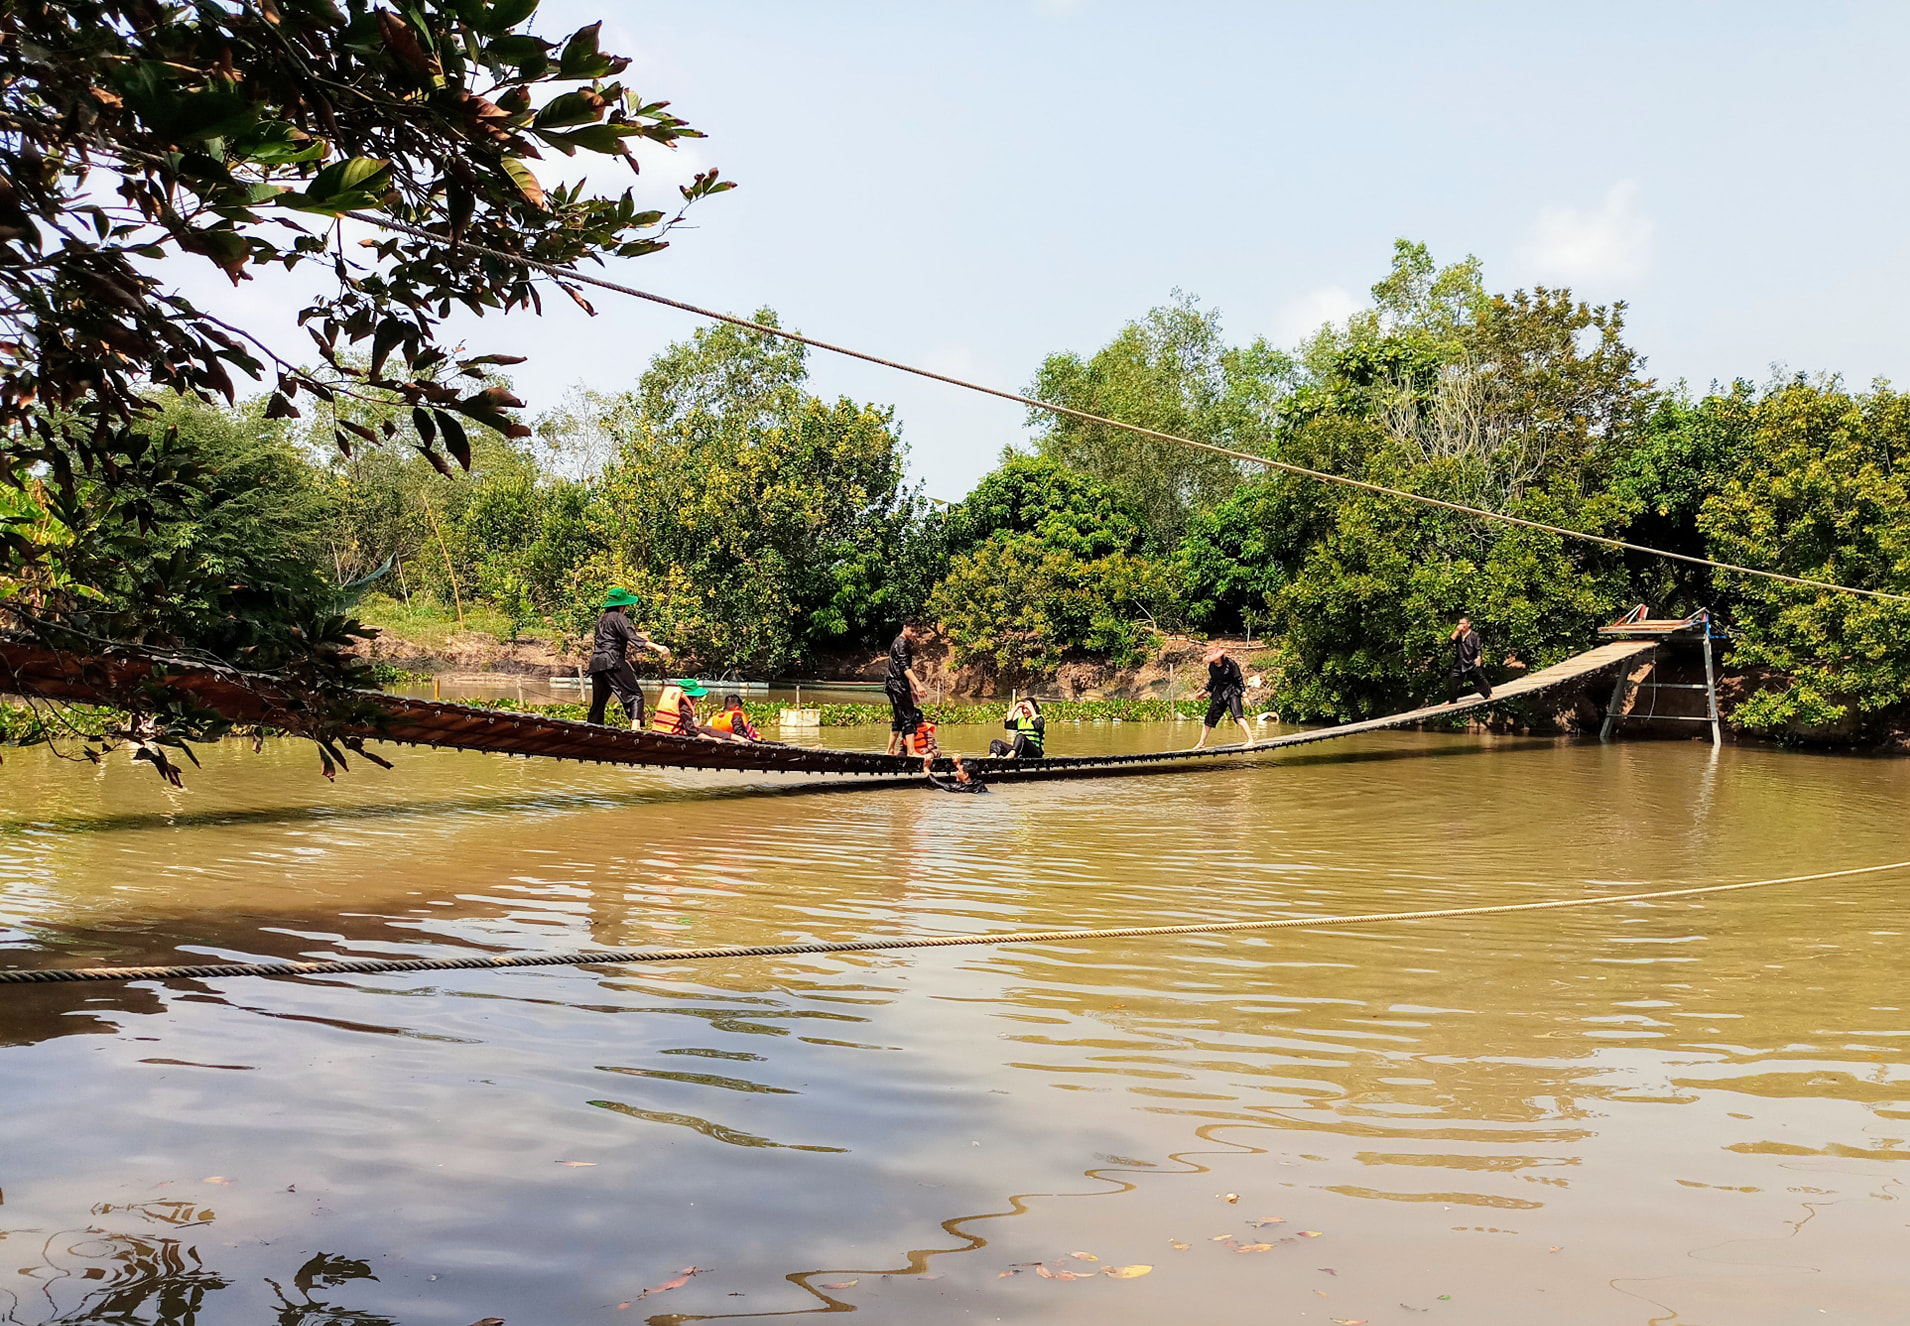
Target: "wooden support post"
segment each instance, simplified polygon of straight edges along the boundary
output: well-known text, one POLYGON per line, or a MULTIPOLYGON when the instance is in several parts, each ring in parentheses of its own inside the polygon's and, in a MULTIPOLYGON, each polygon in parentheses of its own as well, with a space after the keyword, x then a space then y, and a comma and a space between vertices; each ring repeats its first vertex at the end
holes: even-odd
POLYGON ((1614 734, 1630 684, 1630 663, 1620 666, 1616 677, 1600 732, 1600 742, 1609 742, 1614 734))
POLYGON ((1721 747, 1720 721, 1715 682, 1715 673, 1709 623, 1707 621, 1703 643, 1703 650, 1706 673, 1706 688, 1711 740, 1714 749, 1721 747))

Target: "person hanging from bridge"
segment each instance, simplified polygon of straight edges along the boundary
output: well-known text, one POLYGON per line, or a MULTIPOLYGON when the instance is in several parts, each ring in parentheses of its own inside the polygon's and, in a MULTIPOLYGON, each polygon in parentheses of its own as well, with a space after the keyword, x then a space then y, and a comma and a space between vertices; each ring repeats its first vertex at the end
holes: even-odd
POLYGON ((975 776, 959 755, 952 757, 954 776, 950 778, 938 775, 934 768, 935 755, 931 753, 923 761, 923 772, 930 784, 940 790, 953 793, 987 793, 991 791, 984 782, 975 776))
POLYGON ((633 644, 668 660, 671 651, 653 641, 631 621, 627 610, 639 605, 639 599, 624 587, 612 587, 605 596, 603 610, 595 628, 593 652, 588 664, 592 687, 592 699, 587 722, 598 725, 605 725, 607 704, 613 693, 623 708, 631 728, 642 729, 644 716, 643 695, 627 652, 633 644))
POLYGON ((1220 645, 1213 645, 1204 657, 1208 667, 1208 682, 1195 697, 1209 696, 1209 706, 1203 722, 1203 729, 1194 749, 1202 749, 1223 715, 1228 715, 1241 728, 1244 746, 1254 746, 1254 737, 1243 716, 1243 702, 1247 685, 1238 663, 1220 645))
POLYGON ((1045 720, 1034 697, 1025 697, 1016 701, 1007 713, 1003 727, 1014 734, 1012 744, 998 739, 991 741, 989 751, 991 757, 1005 756, 1020 759, 1042 759, 1044 754, 1045 720))
POLYGON ((888 753, 894 755, 903 753, 910 734, 917 732, 924 722, 918 703, 927 690, 914 669, 914 647, 918 637, 914 623, 905 623, 891 645, 885 682, 885 692, 892 709, 892 724, 888 753))
POLYGON ((1483 641, 1473 628, 1470 617, 1462 614, 1450 637, 1454 652, 1449 678, 1448 704, 1458 703, 1462 689, 1474 689, 1482 700, 1491 700, 1492 690, 1483 670, 1483 641))

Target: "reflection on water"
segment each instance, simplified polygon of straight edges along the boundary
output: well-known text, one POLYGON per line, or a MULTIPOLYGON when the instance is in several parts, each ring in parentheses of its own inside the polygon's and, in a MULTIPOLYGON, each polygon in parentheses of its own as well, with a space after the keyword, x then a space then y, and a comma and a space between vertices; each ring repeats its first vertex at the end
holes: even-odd
MULTIPOLYGON (((214 1323, 691 1321, 855 1310, 874 1320, 1563 1323, 1887 1322, 1905 1318, 1910 1012, 1899 978, 1910 878, 1885 877, 1533 916, 1005 949, 757 958, 733 963, 269 981, 0 988, 0 1322, 214 1323)), ((17 966, 701 944, 1419 909, 1762 877, 1910 858, 1903 764, 1663 743, 1595 745, 1400 733, 1196 774, 1018 787, 971 799, 905 786, 817 794, 786 778, 597 769, 424 752, 325 784, 305 747, 221 748, 182 792, 120 762, 82 771, 24 751, 0 766, 0 963, 17 966)), ((1058 749, 1136 750, 1191 740, 1192 725, 1064 725, 1058 749)))

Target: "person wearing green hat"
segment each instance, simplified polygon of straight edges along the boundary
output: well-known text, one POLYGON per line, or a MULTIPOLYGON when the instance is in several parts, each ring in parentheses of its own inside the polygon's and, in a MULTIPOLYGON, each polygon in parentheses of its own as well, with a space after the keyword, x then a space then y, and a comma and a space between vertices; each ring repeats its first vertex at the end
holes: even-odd
POLYGON ((643 696, 627 652, 633 644, 668 659, 671 651, 652 640, 631 621, 627 610, 640 604, 636 596, 623 587, 614 587, 606 594, 602 613, 596 625, 593 651, 588 666, 592 684, 592 701, 587 722, 600 725, 605 724, 607 703, 613 693, 625 711, 631 727, 639 730, 643 725, 643 696))
POLYGON ((650 725, 653 731, 684 737, 706 737, 747 742, 747 737, 721 731, 701 722, 698 717, 694 700, 708 696, 709 692, 700 682, 691 678, 680 678, 666 681, 659 696, 656 712, 650 725))

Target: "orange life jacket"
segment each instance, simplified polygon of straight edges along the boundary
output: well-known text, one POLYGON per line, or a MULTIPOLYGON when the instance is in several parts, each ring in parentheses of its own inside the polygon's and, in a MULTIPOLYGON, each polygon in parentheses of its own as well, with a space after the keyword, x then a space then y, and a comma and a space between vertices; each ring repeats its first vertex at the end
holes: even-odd
POLYGON ((692 731, 685 726, 682 712, 685 700, 681 687, 669 685, 663 688, 658 698, 651 724, 652 731, 676 735, 692 735, 692 731))
POLYGON ((746 737, 753 737, 753 731, 744 711, 739 708, 723 710, 708 721, 708 727, 725 734, 746 737))
POLYGON ((906 739, 908 753, 915 756, 925 756, 938 750, 935 724, 924 718, 915 730, 906 739))

